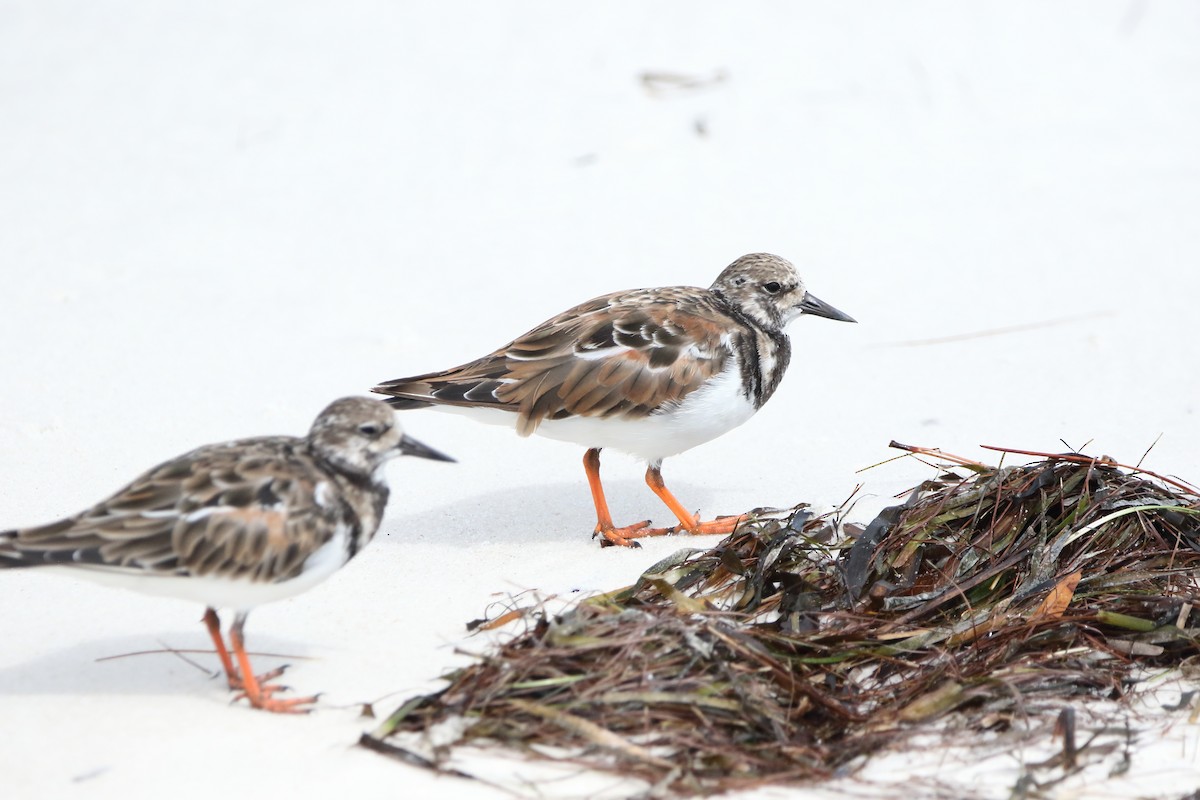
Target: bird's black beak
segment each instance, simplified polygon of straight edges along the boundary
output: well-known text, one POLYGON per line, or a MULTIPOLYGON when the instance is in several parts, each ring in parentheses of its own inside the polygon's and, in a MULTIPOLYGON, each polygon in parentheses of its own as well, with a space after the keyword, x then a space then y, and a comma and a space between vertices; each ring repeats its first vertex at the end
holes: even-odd
POLYGON ((838 321, 857 323, 855 319, 821 300, 810 293, 806 293, 804 299, 799 305, 802 314, 810 314, 838 321))
POLYGON ((413 456, 434 460, 450 462, 455 462, 455 459, 432 448, 412 438, 407 435, 403 435, 397 449, 404 455, 413 456))

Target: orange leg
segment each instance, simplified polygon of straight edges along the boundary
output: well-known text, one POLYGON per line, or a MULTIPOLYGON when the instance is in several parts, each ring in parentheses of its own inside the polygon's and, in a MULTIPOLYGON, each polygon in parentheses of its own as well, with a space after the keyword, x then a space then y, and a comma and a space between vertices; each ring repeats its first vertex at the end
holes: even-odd
MULTIPOLYGON (((206 609, 203 620, 214 643, 216 650, 226 674, 229 688, 235 690, 244 690, 243 682, 231 659, 220 631, 220 622, 216 610, 210 607, 206 609)), ((254 677, 260 683, 271 680, 280 676, 284 673, 285 667, 281 667, 254 677)), ((270 687, 273 691, 276 687, 270 687)))
POLYGON ((701 522, 698 514, 691 514, 667 488, 661 474, 661 466, 653 463, 647 470, 646 482, 651 489, 668 507, 680 522, 679 526, 668 530, 673 533, 683 530, 693 535, 710 534, 728 534, 733 532, 739 523, 748 518, 746 514, 721 517, 711 521, 701 522))
POLYGON ((210 607, 205 610, 203 620, 214 643, 216 650, 226 674, 230 689, 242 689, 241 681, 231 659, 221 634, 219 618, 215 610, 210 607))
POLYGON ((237 616, 230 632, 230 640, 234 654, 241 669, 243 694, 253 707, 277 713, 306 713, 309 709, 301 707, 317 702, 318 696, 295 698, 283 700, 271 696, 285 687, 265 685, 265 682, 281 674, 282 670, 277 670, 262 676, 255 676, 253 672, 245 649, 243 631, 246 616, 243 612, 237 616))
POLYGON ((650 519, 619 528, 614 526, 602 487, 600 476, 600 448, 591 448, 586 452, 583 460, 598 520, 593 535, 602 535, 601 546, 612 546, 639 547, 639 543, 630 540, 641 537, 667 534, 669 529, 649 529, 650 519))

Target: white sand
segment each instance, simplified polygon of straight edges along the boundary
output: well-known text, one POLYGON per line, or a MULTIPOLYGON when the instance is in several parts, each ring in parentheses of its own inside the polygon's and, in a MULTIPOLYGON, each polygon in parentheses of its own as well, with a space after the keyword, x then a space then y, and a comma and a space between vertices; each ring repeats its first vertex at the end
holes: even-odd
MULTIPOLYGON (((796 362, 775 399, 742 429, 667 462, 664 474, 683 502, 711 514, 806 501, 833 506, 864 481, 863 519, 928 472, 911 459, 859 475, 854 471, 888 457, 891 438, 986 458, 980 442, 1055 451, 1068 444, 1134 462, 1161 433, 1147 467, 1200 478, 1196 316, 1200 222, 1200 15, 1192 3, 831 3, 653 4, 465 3, 91 2, 8 0, 0 13, 0 528, 48 521, 92 503, 151 465, 204 442, 265 433, 302 433, 324 403, 386 379, 456 364, 482 354, 566 306, 606 291, 647 285, 708 282, 738 254, 765 249, 795 260, 816 295, 860 319, 858 327, 805 318, 793 326, 796 362), (707 90, 647 92, 638 76, 648 70, 727 79, 707 90), (922 346, 907 342, 1069 319, 1048 327, 922 346)), ((310 593, 254 612, 247 630, 252 650, 299 655, 287 679, 299 692, 325 691, 320 713, 294 719, 231 706, 223 682, 168 654, 96 662, 96 658, 161 647, 210 648, 196 607, 30 572, 0 574, 0 792, 5 798, 249 796, 501 796, 480 786, 434 777, 351 746, 366 727, 355 705, 370 700, 384 714, 461 660, 464 626, 498 596, 531 588, 554 594, 618 587, 687 540, 654 541, 640 552, 598 548, 579 449, 425 411, 404 416, 409 433, 460 458, 458 466, 404 460, 391 469, 395 494, 379 540, 344 571, 310 593)), ((1125 783, 1068 781, 1058 796, 1169 795, 1200 783, 1195 732, 1182 722, 1155 750, 1144 740, 1125 783)), ((604 462, 615 515, 669 522, 632 460, 612 453, 604 462)), ((998 773, 930 753, 928 764, 900 761, 923 776, 979 773, 999 793, 1015 781, 1015 758, 998 773)))

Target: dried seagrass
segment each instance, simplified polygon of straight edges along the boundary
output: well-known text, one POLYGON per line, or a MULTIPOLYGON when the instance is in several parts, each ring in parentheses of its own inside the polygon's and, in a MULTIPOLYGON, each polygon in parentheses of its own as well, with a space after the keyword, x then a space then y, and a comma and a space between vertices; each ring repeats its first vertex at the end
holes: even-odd
POLYGON ((641 777, 665 794, 713 793, 765 783, 821 779, 863 755, 903 741, 937 721, 955 720, 958 736, 1021 725, 1089 698, 1122 699, 1136 689, 1137 667, 1174 666, 1196 651, 1200 628, 1188 625, 1200 597, 1200 496, 1189 486, 1090 457, 1068 454, 1017 467, 994 468, 968 461, 915 489, 903 504, 886 509, 858 535, 845 536, 835 516, 815 519, 806 508, 759 516, 709 551, 684 551, 654 566, 632 587, 583 601, 561 616, 537 616, 527 631, 450 677, 447 689, 408 701, 362 744, 435 768, 451 747, 465 745, 506 747, 534 757, 571 758, 592 768, 641 777), (460 725, 458 739, 421 758, 397 741, 451 720, 460 725))

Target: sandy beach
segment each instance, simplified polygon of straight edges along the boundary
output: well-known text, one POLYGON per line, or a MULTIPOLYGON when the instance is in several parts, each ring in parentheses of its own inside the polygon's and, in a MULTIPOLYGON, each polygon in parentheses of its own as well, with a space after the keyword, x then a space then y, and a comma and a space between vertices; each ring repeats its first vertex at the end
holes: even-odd
MULTIPOLYGON (((448 367, 482 355, 572 304, 619 288, 708 283, 736 256, 773 251, 795 262, 815 295, 859 319, 855 326, 804 317, 792 325, 793 364, 776 396, 748 424, 664 463, 664 475, 684 504, 710 515, 807 502, 828 509, 861 488, 854 517, 864 521, 931 472, 911 458, 860 471, 893 456, 892 438, 994 462, 982 443, 1055 452, 1073 447, 1200 480, 1200 348, 1194 304, 1200 292, 1200 11, 1174 2, 741 4, 354 3, 0 2, 0 529, 51 521, 97 502, 147 468, 200 444, 262 434, 302 434, 325 403, 397 377, 448 367)), ((382 716, 487 645, 464 625, 521 591, 563 598, 619 587, 677 548, 713 546, 719 538, 663 537, 638 550, 598 547, 580 448, 425 410, 401 415, 409 434, 459 459, 452 465, 405 459, 389 467, 393 498, 376 542, 338 574, 309 593, 255 610, 246 632, 261 667, 291 663, 286 682, 301 693, 323 692, 317 712, 296 718, 255 712, 231 701, 196 606, 31 571, 0 572, 0 790, 7 798, 285 796, 507 797, 495 788, 434 776, 355 747, 367 702, 382 716)), ((1050 797, 1178 797, 1200 784, 1196 729, 1184 719, 1139 742, 1126 775, 1090 774, 1052 789, 1050 797)), ((978 762, 927 752, 927 760, 882 757, 865 769, 866 780, 947 777, 1006 798, 1021 760, 978 762)), ((642 482, 643 464, 613 452, 603 466, 617 519, 673 520, 642 482)), ((878 796, 851 779, 825 789, 770 788, 755 797, 878 796)), ((568 788, 576 796, 634 791, 587 775, 568 788)), ((525 765, 500 761, 488 774, 517 785, 525 765)))

